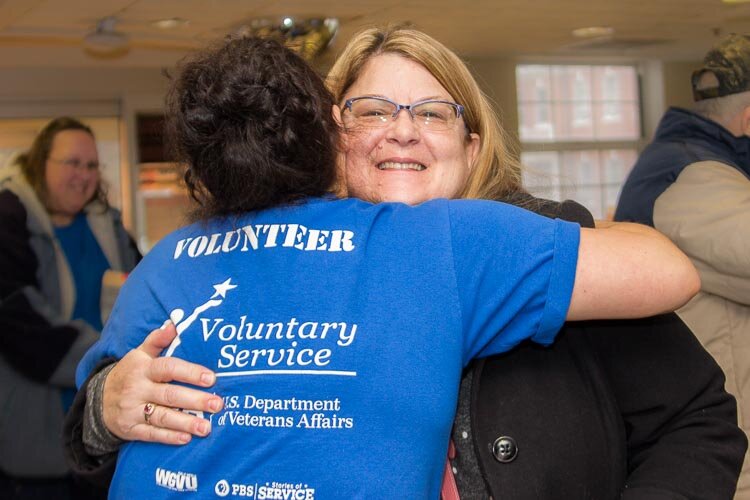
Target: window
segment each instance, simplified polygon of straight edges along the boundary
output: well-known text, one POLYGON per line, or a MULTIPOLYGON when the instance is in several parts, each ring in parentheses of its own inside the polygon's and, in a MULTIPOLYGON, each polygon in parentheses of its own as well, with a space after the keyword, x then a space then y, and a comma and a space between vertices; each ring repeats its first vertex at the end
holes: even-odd
POLYGON ((619 189, 636 159, 641 138, 641 124, 637 74, 635 66, 539 65, 517 65, 516 74, 518 99, 519 133, 522 149, 521 160, 525 167, 524 184, 535 195, 556 200, 573 199, 588 207, 596 218, 610 218, 615 208, 619 189))

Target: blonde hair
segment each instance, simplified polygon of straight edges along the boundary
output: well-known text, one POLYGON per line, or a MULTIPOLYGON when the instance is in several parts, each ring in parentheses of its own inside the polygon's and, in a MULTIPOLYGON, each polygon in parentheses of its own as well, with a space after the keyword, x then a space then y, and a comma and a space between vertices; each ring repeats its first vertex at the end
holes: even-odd
POLYGON ((463 118, 469 131, 480 135, 480 149, 471 173, 460 197, 498 199, 522 190, 520 165, 510 152, 506 144, 506 135, 488 99, 481 90, 465 64, 455 53, 429 35, 411 28, 397 26, 364 29, 351 39, 328 73, 326 84, 334 96, 335 101, 340 104, 346 91, 354 84, 368 60, 380 54, 395 54, 419 63, 440 83, 457 102, 464 106, 463 118))

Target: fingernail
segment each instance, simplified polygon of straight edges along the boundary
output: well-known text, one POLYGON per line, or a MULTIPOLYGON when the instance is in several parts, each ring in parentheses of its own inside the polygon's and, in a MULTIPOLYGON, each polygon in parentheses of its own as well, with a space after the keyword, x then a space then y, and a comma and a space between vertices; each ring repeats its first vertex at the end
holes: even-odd
POLYGON ((221 407, 222 401, 220 398, 213 398, 209 400, 208 404, 209 408, 212 413, 215 413, 219 411, 221 407))
POLYGON ((201 436, 205 436, 209 434, 211 428, 210 423, 210 422, 204 420, 204 421, 200 422, 198 426, 199 433, 201 436))
POLYGON ((184 433, 180 433, 178 436, 178 440, 184 444, 190 442, 191 438, 190 434, 184 433))
POLYGON ((204 385, 209 386, 213 385, 215 381, 215 377, 213 373, 209 372, 203 372, 200 376, 200 380, 204 385))
POLYGON ((162 330, 166 329, 172 323, 171 319, 167 319, 162 325, 160 328, 162 330))

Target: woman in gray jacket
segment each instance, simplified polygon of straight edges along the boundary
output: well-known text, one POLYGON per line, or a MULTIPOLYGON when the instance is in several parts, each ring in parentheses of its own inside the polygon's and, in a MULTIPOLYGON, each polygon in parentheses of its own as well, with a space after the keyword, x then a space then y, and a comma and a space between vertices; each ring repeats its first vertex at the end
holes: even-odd
POLYGON ((0 498, 83 498, 95 494, 73 480, 63 457, 61 440, 62 420, 74 396, 74 370, 83 353, 97 340, 102 326, 100 303, 102 277, 107 269, 129 272, 141 257, 122 224, 119 212, 109 207, 101 181, 95 140, 91 129, 75 119, 64 117, 51 121, 36 137, 29 151, 13 165, 0 170, 0 271, 0 378, 0 419, 0 498))

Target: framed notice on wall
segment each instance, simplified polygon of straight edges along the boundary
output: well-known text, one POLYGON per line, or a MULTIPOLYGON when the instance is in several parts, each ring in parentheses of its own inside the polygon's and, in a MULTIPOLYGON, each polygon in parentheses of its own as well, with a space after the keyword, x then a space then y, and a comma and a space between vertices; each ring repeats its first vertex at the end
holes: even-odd
POLYGON ((138 163, 153 163, 166 162, 170 161, 164 140, 165 134, 165 123, 164 116, 160 114, 138 114, 136 117, 137 141, 138 149, 138 163))
POLYGON ((191 207, 191 203, 184 187, 181 170, 171 161, 164 138, 164 117, 160 114, 140 114, 136 116, 138 171, 138 185, 136 195, 138 210, 138 246, 144 251, 148 251, 157 241, 170 232, 185 224, 187 219, 186 215, 191 207))

